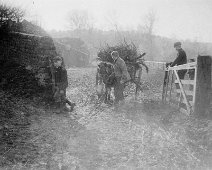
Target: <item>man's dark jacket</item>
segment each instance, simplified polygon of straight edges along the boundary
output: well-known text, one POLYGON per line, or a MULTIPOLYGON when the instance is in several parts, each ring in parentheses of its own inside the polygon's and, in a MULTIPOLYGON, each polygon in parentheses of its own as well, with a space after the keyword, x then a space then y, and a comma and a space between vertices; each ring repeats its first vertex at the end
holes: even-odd
POLYGON ((55 69, 55 81, 56 85, 59 84, 63 84, 65 88, 68 86, 67 73, 66 69, 61 67, 59 67, 55 69))
POLYGON ((178 52, 178 56, 177 57, 171 65, 171 67, 176 65, 180 65, 188 63, 187 62, 187 57, 185 51, 182 49, 181 48, 178 52))
MULTIPOLYGON (((177 57, 171 65, 171 67, 176 65, 180 65, 188 63, 187 62, 187 57, 185 51, 182 49, 181 48, 178 52, 178 56, 177 57)), ((187 70, 179 70, 178 73, 180 79, 184 79, 185 73, 186 75, 187 70)))

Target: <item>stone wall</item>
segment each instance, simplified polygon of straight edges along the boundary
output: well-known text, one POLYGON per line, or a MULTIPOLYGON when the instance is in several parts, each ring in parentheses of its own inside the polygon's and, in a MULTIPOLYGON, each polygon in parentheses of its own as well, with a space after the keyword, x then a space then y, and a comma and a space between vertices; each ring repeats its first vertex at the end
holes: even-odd
MULTIPOLYGON (((45 36, 36 36, 31 34, 15 33, 11 33, 5 34, 0 34, 1 39, 0 40, 0 63, 10 62, 15 63, 19 65, 19 67, 24 68, 28 73, 33 74, 35 79, 36 79, 37 83, 36 85, 38 89, 43 89, 51 93, 52 81, 51 76, 52 60, 57 54, 54 44, 53 40, 49 37, 45 36)), ((1 69, 1 76, 0 80, 4 85, 3 78, 7 79, 8 78, 3 76, 9 72, 7 67, 5 74, 2 67, 1 69)), ((16 77, 16 74, 11 72, 11 74, 15 74, 11 77, 16 77)), ((6 86, 8 81, 11 81, 6 79, 6 86)), ((10 70, 14 68, 12 66, 10 70)), ((23 82, 24 80, 19 79, 23 82)), ((13 82, 16 83, 18 82, 13 82)))

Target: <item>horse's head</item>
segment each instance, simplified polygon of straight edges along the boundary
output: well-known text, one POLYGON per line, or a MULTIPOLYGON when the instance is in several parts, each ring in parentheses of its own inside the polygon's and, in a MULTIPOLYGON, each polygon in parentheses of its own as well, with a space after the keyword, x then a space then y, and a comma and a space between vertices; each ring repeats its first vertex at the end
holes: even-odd
POLYGON ((103 75, 107 73, 106 68, 106 66, 104 62, 102 62, 98 64, 98 70, 100 75, 103 75))
POLYGON ((108 76, 112 74, 114 71, 114 69, 113 64, 104 62, 102 62, 98 64, 99 73, 102 75, 108 75, 108 76))
POLYGON ((106 84, 112 84, 111 78, 114 78, 112 77, 114 72, 114 68, 113 64, 106 62, 102 62, 98 64, 98 71, 100 75, 103 79, 103 82, 106 84))

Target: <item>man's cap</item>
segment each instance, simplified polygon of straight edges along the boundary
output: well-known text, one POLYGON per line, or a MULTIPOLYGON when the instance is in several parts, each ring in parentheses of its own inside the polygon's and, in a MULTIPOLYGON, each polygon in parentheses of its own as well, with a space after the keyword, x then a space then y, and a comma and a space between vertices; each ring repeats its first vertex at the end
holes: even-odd
POLYGON ((113 51, 112 53, 111 51, 111 56, 115 56, 118 57, 119 55, 118 51, 113 51))
POLYGON ((175 42, 174 45, 174 47, 182 45, 181 44, 181 42, 175 42))

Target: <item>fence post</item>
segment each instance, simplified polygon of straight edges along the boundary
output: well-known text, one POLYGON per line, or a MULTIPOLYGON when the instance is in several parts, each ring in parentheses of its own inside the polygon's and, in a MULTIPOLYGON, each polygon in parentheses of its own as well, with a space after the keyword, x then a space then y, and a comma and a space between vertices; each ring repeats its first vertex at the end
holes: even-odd
POLYGON ((210 106, 211 84, 211 57, 209 56, 198 56, 197 61, 197 71, 195 77, 196 75, 196 83, 195 96, 194 110, 194 114, 196 117, 200 117, 202 118, 207 116, 206 113, 210 106))

